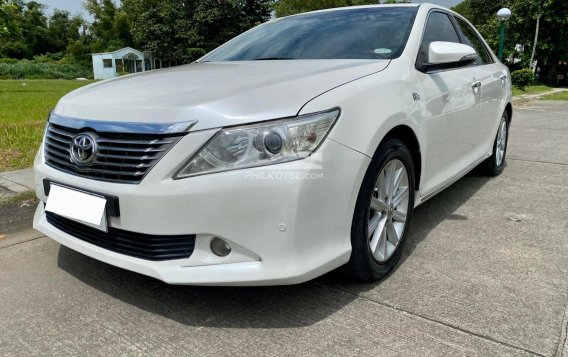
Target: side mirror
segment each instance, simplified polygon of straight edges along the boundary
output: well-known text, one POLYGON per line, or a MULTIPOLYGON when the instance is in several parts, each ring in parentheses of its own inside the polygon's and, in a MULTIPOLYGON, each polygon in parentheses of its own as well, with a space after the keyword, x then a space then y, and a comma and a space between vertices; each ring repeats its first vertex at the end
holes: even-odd
POLYGON ((470 46, 463 44, 451 42, 446 42, 437 41, 430 43, 428 50, 428 63, 423 64, 421 69, 425 71, 439 70, 451 68, 457 68, 466 66, 476 61, 477 57, 476 51, 470 46))

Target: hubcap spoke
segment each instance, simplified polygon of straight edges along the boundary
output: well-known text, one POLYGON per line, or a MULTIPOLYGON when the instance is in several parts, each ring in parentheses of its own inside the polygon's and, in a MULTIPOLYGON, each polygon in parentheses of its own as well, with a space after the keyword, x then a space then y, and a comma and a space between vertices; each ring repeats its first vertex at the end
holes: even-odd
POLYGON ((394 194, 399 187, 402 179, 405 174, 404 169, 402 166, 402 164, 400 168, 395 167, 398 166, 396 165, 392 165, 396 168, 394 168, 395 173, 394 174, 393 188, 392 186, 393 191, 392 194, 394 197, 394 194))
POLYGON ((387 234, 387 238, 389 242, 396 246, 398 243, 400 239, 396 230, 394 226, 394 224, 392 220, 387 220, 386 226, 387 234))
POLYGON ((388 210, 389 207, 388 204, 383 201, 379 198, 373 197, 371 200, 371 209, 375 210, 376 211, 384 211, 388 210))
POLYGON ((368 237, 371 237, 372 235, 375 231, 378 225, 381 218, 381 214, 379 213, 375 213, 371 218, 368 224, 368 237))
POLYGON ((409 194, 407 185, 406 187, 401 187, 397 192, 393 200, 393 206, 396 208, 404 201, 408 199, 408 194, 409 194))
POLYGON ((394 178, 394 171, 392 167, 392 163, 390 163, 384 168, 385 176, 386 194, 388 198, 392 197, 394 178))
POLYGON ((396 210, 394 210, 393 213, 393 219, 396 221, 403 223, 406 221, 406 213, 396 210))
POLYGON ((375 255, 380 252, 382 252, 381 249, 381 245, 384 245, 384 241, 386 241, 386 234, 385 225, 387 221, 386 217, 382 219, 380 219, 376 228, 376 229, 372 235, 372 237, 370 243, 371 252, 375 255))

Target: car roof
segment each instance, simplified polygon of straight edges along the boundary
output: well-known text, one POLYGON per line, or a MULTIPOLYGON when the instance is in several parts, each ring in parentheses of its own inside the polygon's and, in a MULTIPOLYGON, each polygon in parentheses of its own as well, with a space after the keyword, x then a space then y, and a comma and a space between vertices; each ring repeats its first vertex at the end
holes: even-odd
POLYGON ((321 13, 339 11, 358 9, 375 8, 382 8, 405 7, 415 7, 413 8, 424 7, 429 10, 435 8, 446 10, 450 10, 442 6, 430 3, 397 3, 395 4, 381 4, 363 5, 342 7, 325 9, 318 10, 291 15, 286 17, 302 16, 303 15, 321 13))

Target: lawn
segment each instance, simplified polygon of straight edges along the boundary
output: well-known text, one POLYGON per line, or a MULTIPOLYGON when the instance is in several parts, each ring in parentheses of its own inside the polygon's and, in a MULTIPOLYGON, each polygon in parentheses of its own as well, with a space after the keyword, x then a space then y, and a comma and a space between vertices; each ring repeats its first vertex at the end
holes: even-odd
POLYGON ((526 87, 524 91, 521 90, 515 87, 513 89, 513 96, 516 96, 530 94, 536 94, 548 91, 552 89, 554 89, 553 88, 543 85, 534 85, 536 86, 532 86, 526 87))
POLYGON ((568 100, 568 91, 564 91, 560 92, 552 94, 542 97, 542 99, 549 100, 568 100))
POLYGON ((48 113, 62 96, 71 91, 93 81, 59 80, 0 80, 0 172, 30 167, 40 142, 48 113))

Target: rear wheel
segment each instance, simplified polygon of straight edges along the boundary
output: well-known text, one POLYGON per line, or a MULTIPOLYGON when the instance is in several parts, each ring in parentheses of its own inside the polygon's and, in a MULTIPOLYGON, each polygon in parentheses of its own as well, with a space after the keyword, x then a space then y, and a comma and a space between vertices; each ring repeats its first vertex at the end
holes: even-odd
POLYGON ((387 138, 382 143, 373 158, 363 181, 358 197, 353 219, 351 236, 352 244, 352 252, 349 265, 355 276, 361 280, 370 282, 379 279, 389 273, 399 260, 402 248, 412 216, 414 204, 414 171, 411 154, 402 141, 396 138, 387 138))
POLYGON ((507 112, 504 112, 494 141, 493 151, 492 156, 487 159, 482 165, 482 169, 484 173, 490 176, 496 176, 500 174, 503 170, 505 165, 505 160, 507 148, 509 129, 508 116, 507 112))

